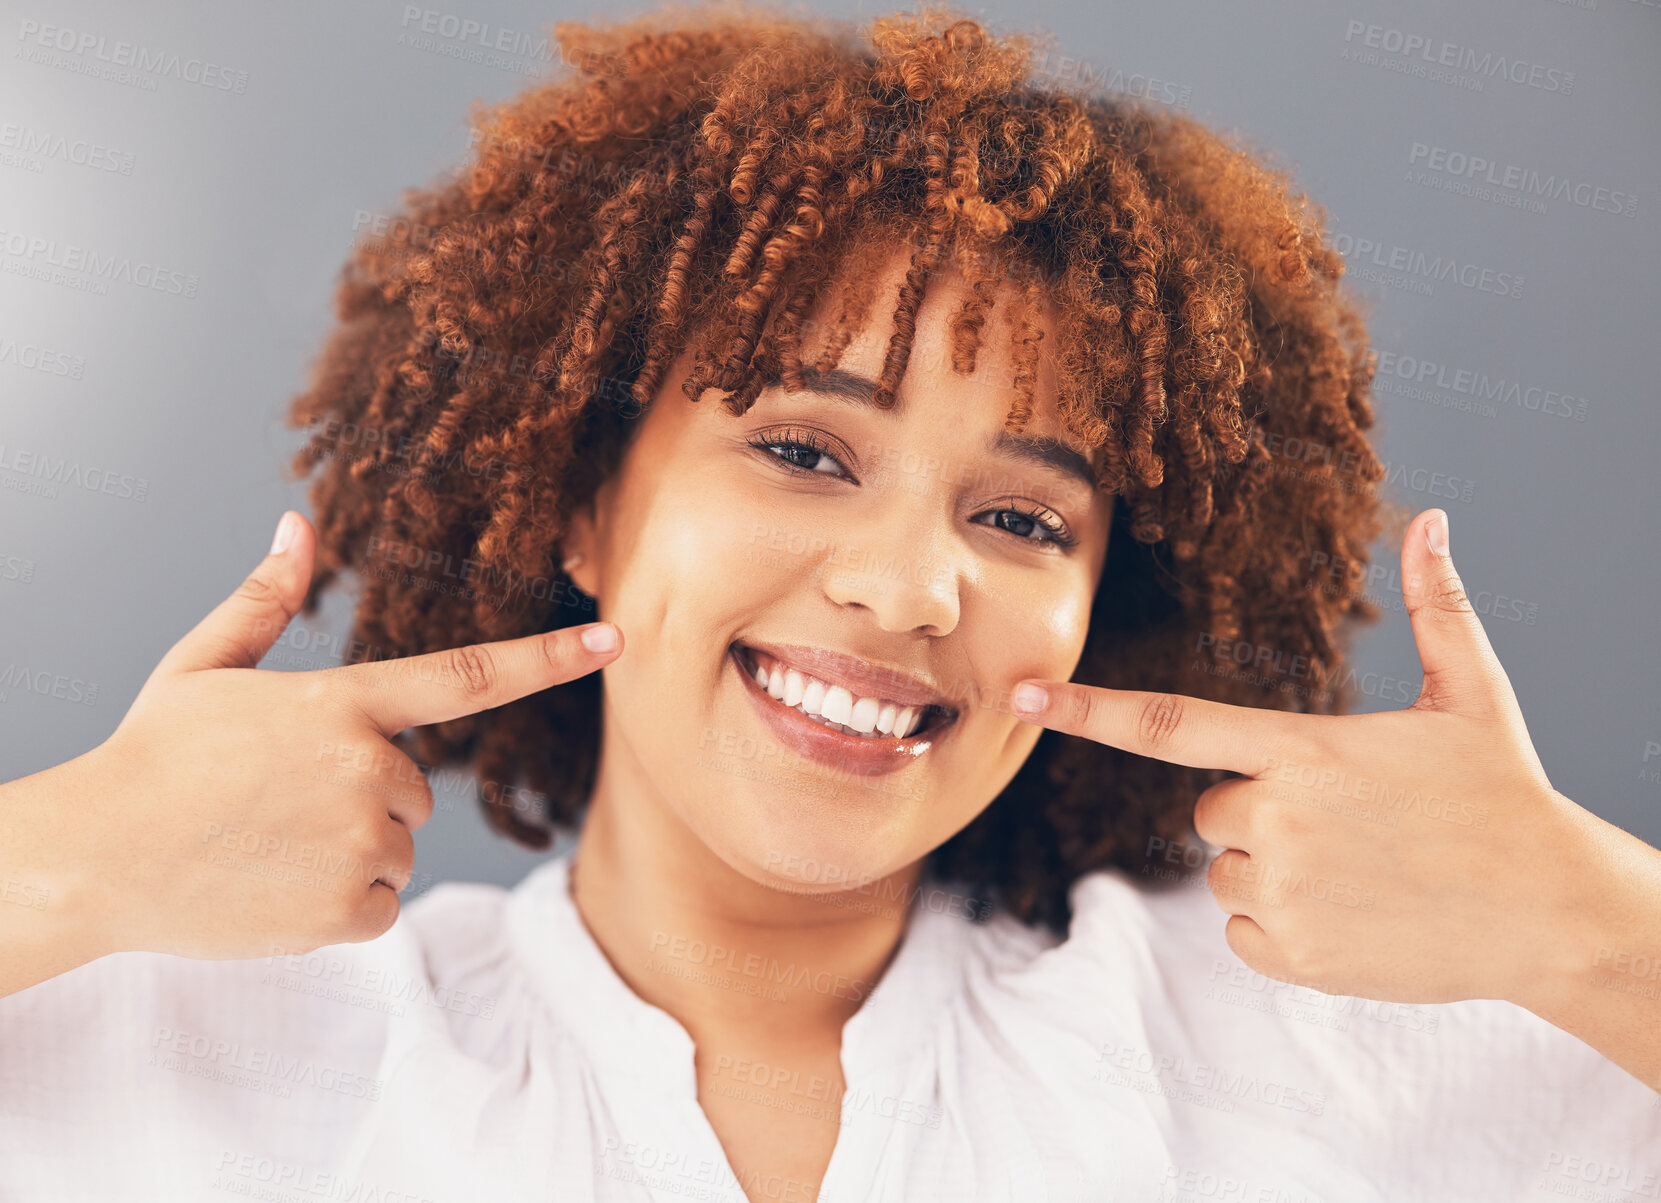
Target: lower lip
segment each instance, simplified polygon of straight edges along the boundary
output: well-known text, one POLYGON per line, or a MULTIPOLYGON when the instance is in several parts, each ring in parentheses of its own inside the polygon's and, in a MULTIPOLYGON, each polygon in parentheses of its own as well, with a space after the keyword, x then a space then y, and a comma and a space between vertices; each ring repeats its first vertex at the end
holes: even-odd
POLYGON ((864 776, 892 773, 918 761, 955 723, 955 719, 907 739, 872 739, 837 731, 814 721, 794 707, 787 707, 771 697, 744 666, 738 646, 734 645, 729 651, 728 658, 740 681, 762 717, 783 745, 805 757, 826 765, 864 776))

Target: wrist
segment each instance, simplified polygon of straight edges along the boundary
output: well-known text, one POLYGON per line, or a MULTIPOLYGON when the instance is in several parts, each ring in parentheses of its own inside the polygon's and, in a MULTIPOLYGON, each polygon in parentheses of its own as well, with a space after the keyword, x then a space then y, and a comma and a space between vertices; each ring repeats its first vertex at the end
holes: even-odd
POLYGON ((36 958, 53 964, 57 973, 122 949, 111 924, 102 869, 92 854, 88 827, 94 822, 91 804, 108 786, 101 786, 103 759, 97 749, 4 786, 3 808, 4 858, 0 866, 0 905, 14 901, 20 909, 6 926, 18 942, 33 949, 36 958))
POLYGON ((1650 977, 1651 996, 1661 996, 1661 852, 1558 794, 1552 803, 1563 819, 1545 853, 1558 889, 1540 891, 1550 908, 1530 946, 1532 954, 1509 1000, 1558 1025, 1609 991, 1642 992, 1643 978, 1650 977))

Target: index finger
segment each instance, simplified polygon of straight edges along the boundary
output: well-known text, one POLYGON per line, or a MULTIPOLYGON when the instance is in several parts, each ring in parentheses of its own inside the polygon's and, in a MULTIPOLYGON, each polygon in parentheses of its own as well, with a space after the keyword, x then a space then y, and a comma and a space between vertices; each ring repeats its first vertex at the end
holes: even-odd
POLYGON ((1237 706, 1177 694, 1113 689, 1078 684, 1032 680, 1021 682, 1010 695, 1015 715, 1033 723, 1149 757, 1192 767, 1222 769, 1255 777, 1264 774, 1284 759, 1276 753, 1285 747, 1295 716, 1285 712, 1237 706), (1034 707, 1026 705, 1029 686, 1046 696, 1034 707))
POLYGON ((409 727, 438 723, 496 707, 584 675, 613 660, 622 648, 621 632, 610 622, 599 622, 506 640, 468 645, 394 660, 362 663, 319 670, 340 680, 348 695, 388 738, 409 727))

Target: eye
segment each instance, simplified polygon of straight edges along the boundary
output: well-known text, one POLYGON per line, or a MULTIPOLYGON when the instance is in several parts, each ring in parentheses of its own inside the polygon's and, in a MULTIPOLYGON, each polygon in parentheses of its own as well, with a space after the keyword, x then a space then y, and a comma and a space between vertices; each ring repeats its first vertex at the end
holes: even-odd
MULTIPOLYGON (((747 440, 748 445, 783 463, 787 470, 797 473, 854 479, 831 452, 829 443, 813 429, 791 429, 763 432, 747 440)), ((1009 498, 1005 506, 979 513, 970 521, 1004 531, 1022 541, 1041 546, 1051 544, 1062 550, 1074 547, 1076 540, 1060 517, 1045 507, 1009 498)))
POLYGON ((767 453, 794 470, 806 473, 851 478, 844 467, 831 453, 828 443, 813 430, 785 430, 778 432, 767 432, 748 440, 749 445, 767 453))
POLYGON ((1021 503, 1011 502, 1011 507, 985 511, 975 516, 971 521, 1005 531, 1026 541, 1041 544, 1052 543, 1062 548, 1070 548, 1077 542, 1059 516, 1044 507, 1021 508, 1021 503))

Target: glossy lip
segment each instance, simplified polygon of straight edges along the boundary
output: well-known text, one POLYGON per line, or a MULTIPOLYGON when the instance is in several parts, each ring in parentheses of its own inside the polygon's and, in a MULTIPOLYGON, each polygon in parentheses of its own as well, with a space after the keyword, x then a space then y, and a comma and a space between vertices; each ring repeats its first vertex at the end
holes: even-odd
POLYGON ((936 721, 916 735, 903 739, 872 739, 840 732, 813 721, 794 708, 786 708, 760 686, 743 660, 743 648, 750 647, 773 655, 769 645, 736 643, 729 648, 728 660, 758 712, 782 744, 808 759, 861 776, 879 775, 895 772, 915 762, 955 726, 956 714, 936 721))
POLYGON ((833 686, 842 685, 856 698, 869 696, 919 708, 931 704, 956 714, 956 709, 945 695, 925 680, 892 667, 875 665, 849 654, 801 645, 740 641, 734 646, 752 648, 833 686))

